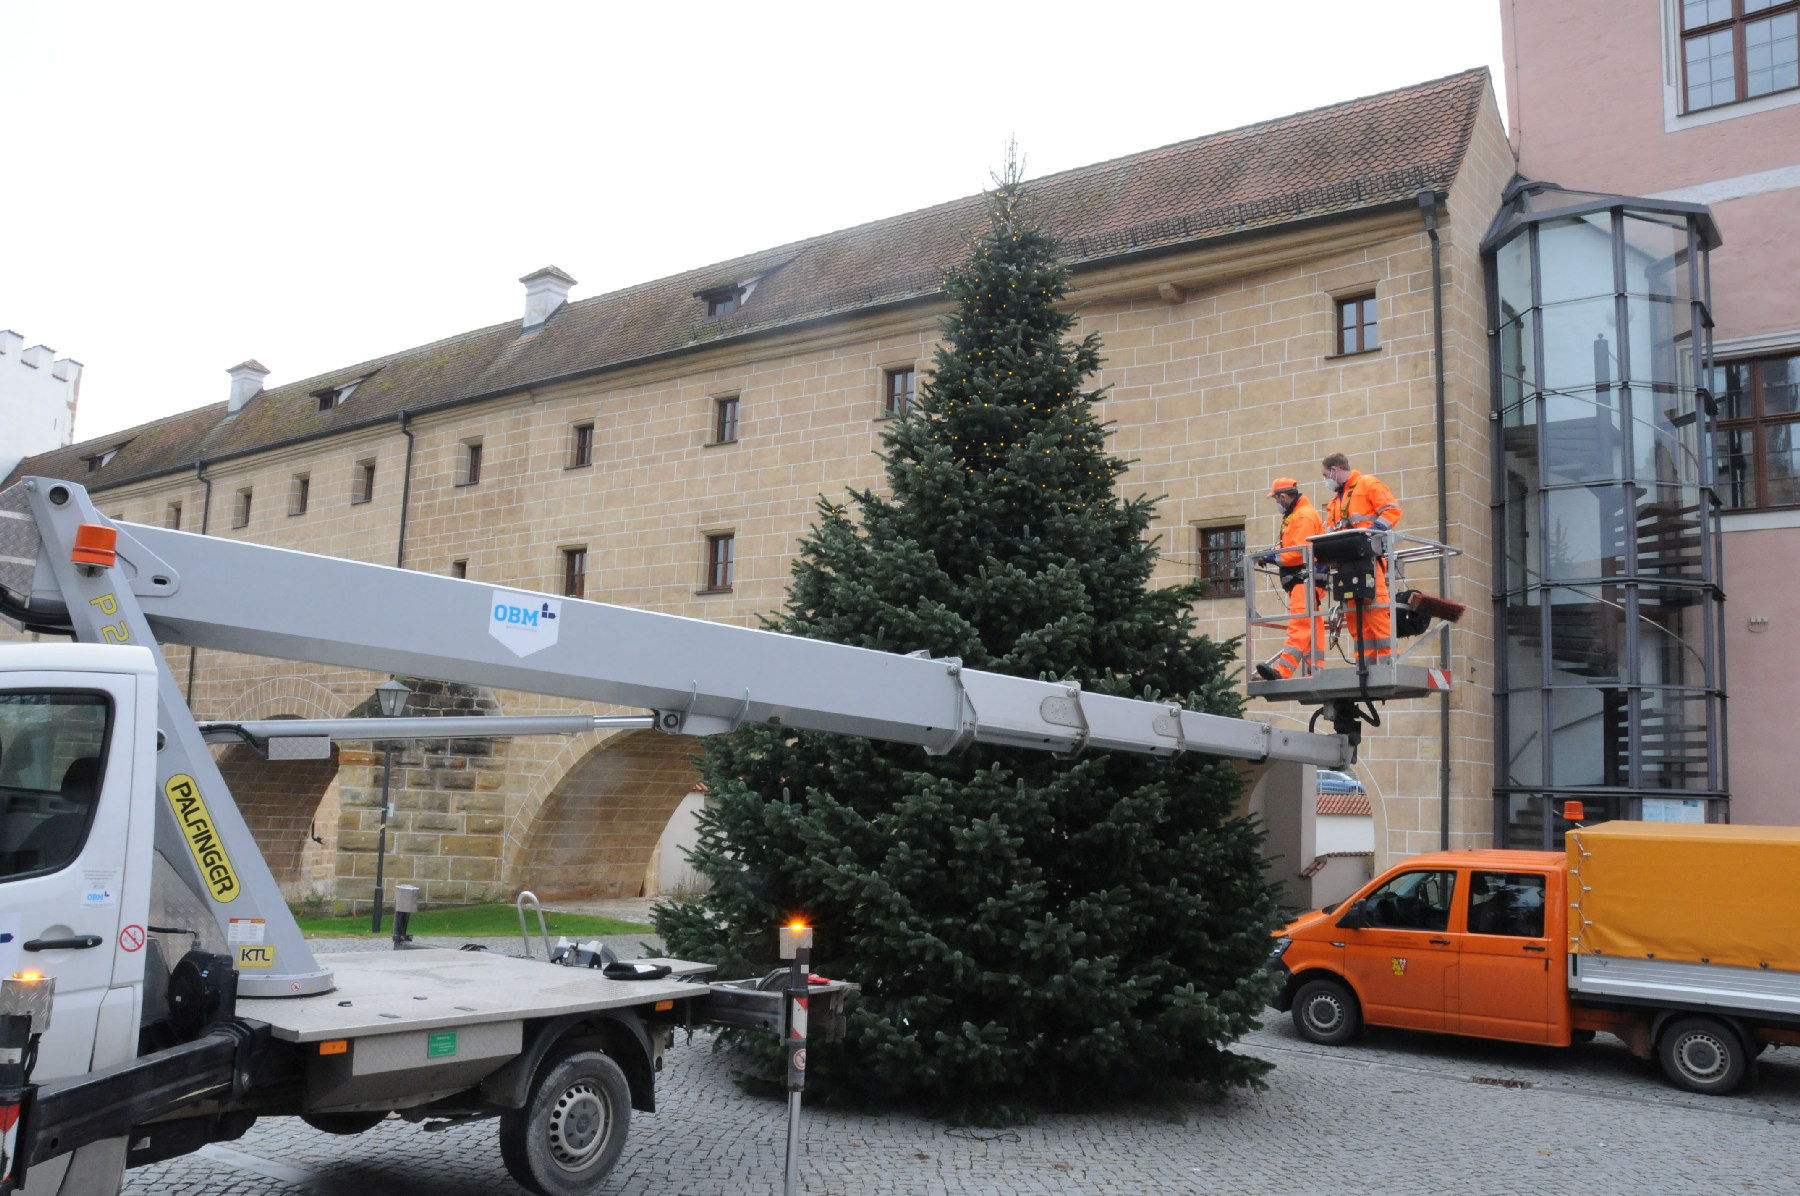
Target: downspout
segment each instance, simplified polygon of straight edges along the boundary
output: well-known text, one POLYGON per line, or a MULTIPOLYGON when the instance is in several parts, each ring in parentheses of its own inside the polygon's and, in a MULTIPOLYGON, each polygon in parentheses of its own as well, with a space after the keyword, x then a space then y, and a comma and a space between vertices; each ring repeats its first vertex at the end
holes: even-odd
MULTIPOLYGON (((1441 246, 1437 224, 1437 194, 1427 187, 1419 192, 1418 201, 1431 245, 1435 375, 1435 398, 1438 541, 1448 545, 1446 373, 1444 347, 1441 246)), ((1440 850, 1450 849, 1450 829, 1451 745, 1449 692, 1440 692, 1439 770, 1440 850)), ((1448 556, 1439 556, 1439 595, 1447 599, 1451 596, 1448 556)), ((1441 666, 1447 671, 1452 666, 1448 623, 1440 628, 1441 666)))
MULTIPOLYGON (((205 488, 203 500, 202 523, 200 534, 204 536, 208 533, 210 510, 210 502, 213 484, 212 479, 206 476, 206 460, 202 458, 196 461, 196 478, 203 483, 205 488)), ((190 647, 188 674, 185 699, 191 710, 194 689, 197 648, 190 647)))
POLYGON ((399 523, 396 568, 404 568, 406 537, 411 475, 414 454, 415 436, 409 429, 409 412, 403 408, 398 414, 399 430, 408 440, 403 473, 403 491, 399 523))

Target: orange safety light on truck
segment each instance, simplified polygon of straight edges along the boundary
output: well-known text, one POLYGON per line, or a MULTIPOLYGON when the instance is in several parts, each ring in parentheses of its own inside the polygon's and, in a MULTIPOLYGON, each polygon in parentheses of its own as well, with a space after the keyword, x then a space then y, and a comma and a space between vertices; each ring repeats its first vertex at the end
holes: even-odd
POLYGON ((1275 1002, 1307 1039, 1326 1045, 1349 1041, 1365 1023, 1563 1047, 1611 1032, 1642 1057, 1656 1055, 1672 1081, 1695 1092, 1727 1093, 1753 1072, 1753 1058, 1770 1044, 1800 1045, 1800 913, 1791 897, 1792 878, 1800 873, 1800 828, 1610 823, 1569 832, 1566 853, 1499 850, 1447 852, 1415 857, 1391 868, 1338 906, 1302 915, 1282 931, 1268 965, 1287 978, 1275 1002))

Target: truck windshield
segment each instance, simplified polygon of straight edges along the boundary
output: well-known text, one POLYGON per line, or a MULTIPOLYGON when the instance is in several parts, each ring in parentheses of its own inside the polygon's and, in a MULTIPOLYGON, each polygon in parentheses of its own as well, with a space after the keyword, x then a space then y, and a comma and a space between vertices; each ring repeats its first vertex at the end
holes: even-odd
POLYGON ((1372 927, 1430 931, 1446 931, 1457 876, 1454 871, 1421 871, 1406 872, 1386 882, 1364 899, 1364 910, 1372 927))
POLYGON ((111 704, 104 694, 61 691, 0 692, 0 881, 54 871, 68 865, 78 854, 88 832, 100 786, 102 761, 111 704))

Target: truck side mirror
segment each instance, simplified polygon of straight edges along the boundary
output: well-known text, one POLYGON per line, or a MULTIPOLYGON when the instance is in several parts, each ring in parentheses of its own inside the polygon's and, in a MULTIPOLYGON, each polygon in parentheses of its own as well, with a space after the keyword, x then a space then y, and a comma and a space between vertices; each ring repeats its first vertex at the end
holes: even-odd
POLYGON ((1370 926, 1364 900, 1358 900, 1350 905, 1342 916, 1335 924, 1338 928, 1351 929, 1361 929, 1370 926))

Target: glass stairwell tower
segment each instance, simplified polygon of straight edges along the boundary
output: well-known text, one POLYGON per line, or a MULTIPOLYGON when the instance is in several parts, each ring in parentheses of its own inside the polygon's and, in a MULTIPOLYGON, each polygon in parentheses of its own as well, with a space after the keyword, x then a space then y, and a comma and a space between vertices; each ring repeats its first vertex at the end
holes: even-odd
POLYGON ((1703 384, 1711 377, 1708 253, 1720 240, 1709 211, 1701 205, 1575 192, 1515 179, 1484 242, 1493 394, 1497 629, 1495 843, 1509 848, 1561 847, 1570 801, 1582 804, 1579 819, 1728 820, 1718 502, 1712 488, 1714 402, 1703 384))

